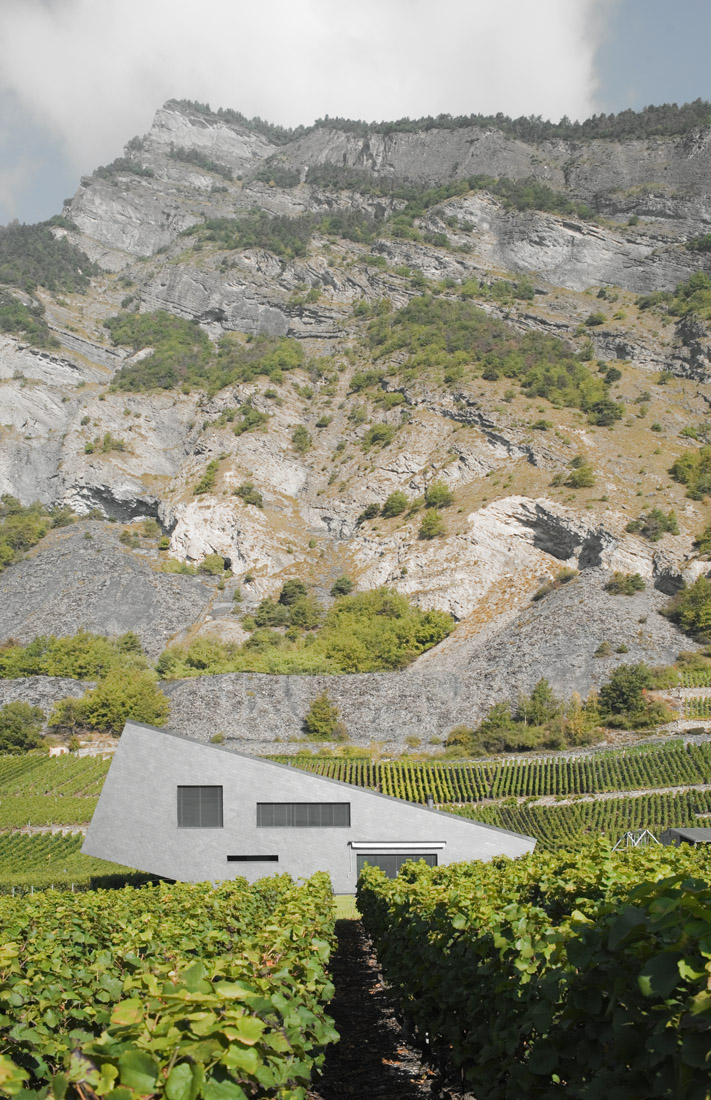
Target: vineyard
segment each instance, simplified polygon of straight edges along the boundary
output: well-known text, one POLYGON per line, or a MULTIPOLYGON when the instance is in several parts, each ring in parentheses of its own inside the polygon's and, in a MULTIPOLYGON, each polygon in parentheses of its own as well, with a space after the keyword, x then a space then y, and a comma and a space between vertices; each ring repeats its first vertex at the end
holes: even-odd
POLYGON ((358 906, 388 982, 409 1025, 433 1060, 464 1091, 493 1100, 551 1100, 585 1096, 591 1100, 678 1097, 701 1100, 707 1097, 711 1056, 711 998, 707 989, 711 962, 711 894, 708 851, 658 848, 613 855, 600 843, 574 855, 538 853, 519 859, 436 868, 410 864, 392 881, 378 869, 366 868, 359 885, 358 906))
POLYGON ((685 717, 704 720, 711 719, 711 697, 696 697, 685 699, 683 703, 685 717))
POLYGON ((320 873, 298 887, 285 875, 263 880, 250 887, 241 879, 220 886, 179 884, 76 895, 55 893, 20 899, 0 898, 0 927, 2 931, 0 1007, 4 1027, 0 1039, 0 1094, 44 1096, 74 1100, 98 1095, 133 1100, 149 1095, 170 1100, 245 1100, 249 1096, 304 1099, 312 1073, 323 1063, 323 1048, 338 1039, 324 1005, 334 994, 326 970, 333 941, 333 902, 328 877, 320 873))
POLYGON ((481 806, 469 808, 442 807, 482 822, 536 837, 539 848, 548 849, 576 846, 601 834, 614 842, 628 830, 649 829, 657 838, 662 830, 672 827, 709 826, 708 818, 696 815, 711 815, 711 790, 695 790, 672 793, 653 793, 625 798, 596 799, 563 805, 507 804, 481 806))
POLYGON ((0 894, 19 893, 50 887, 57 889, 82 889, 105 885, 132 883, 136 884, 147 880, 148 876, 102 859, 82 854, 83 834, 52 835, 48 833, 31 835, 6 833, 0 835, 0 894))
POLYGON ((470 762, 373 761, 369 759, 323 758, 304 755, 275 759, 324 776, 377 790, 385 794, 424 804, 428 791, 437 803, 463 803, 512 797, 561 796, 711 783, 711 741, 688 745, 676 741, 663 745, 640 749, 613 751, 575 757, 553 757, 528 761, 518 760, 488 763, 470 762))
POLYGON ((688 670, 680 669, 678 672, 678 680, 679 686, 686 688, 711 687, 711 668, 693 668, 688 670))
MULTIPOLYGON (((536 837, 545 849, 576 843, 599 833, 615 840, 628 829, 649 828, 656 835, 667 827, 706 824, 711 811, 711 790, 663 792, 658 788, 711 786, 711 740, 686 744, 678 740, 662 744, 576 756, 470 762, 446 761, 380 761, 367 758, 320 757, 305 755, 278 759, 319 775, 378 790, 384 794, 423 804, 430 792, 437 804, 490 824, 536 837), (577 802, 575 797, 618 792, 621 797, 577 802), (534 804, 539 799, 574 799, 571 805, 534 804), (624 791, 650 791, 643 795, 625 798, 624 791)), ((71 827, 89 822, 110 762, 96 757, 77 758, 71 755, 54 758, 33 754, 0 757, 0 830, 57 825, 71 827)), ((0 888, 75 884, 74 888, 96 883, 101 875, 126 876, 127 871, 81 855, 79 838, 54 838, 33 838, 34 847, 22 848, 23 838, 13 838, 14 847, 0 834, 0 888)))
POLYGON ((55 824, 68 826, 86 824, 91 818, 111 761, 98 757, 76 757, 71 754, 50 758, 43 754, 29 753, 24 755, 0 756, 0 829, 17 828, 27 825, 44 826, 55 824))

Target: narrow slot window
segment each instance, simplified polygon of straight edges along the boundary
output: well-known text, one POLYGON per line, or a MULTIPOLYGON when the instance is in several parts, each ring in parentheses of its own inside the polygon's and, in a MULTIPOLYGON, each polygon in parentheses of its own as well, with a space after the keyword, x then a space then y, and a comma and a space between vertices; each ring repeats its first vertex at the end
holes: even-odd
POLYGON ((279 862, 279 855, 227 855, 227 862, 279 862))

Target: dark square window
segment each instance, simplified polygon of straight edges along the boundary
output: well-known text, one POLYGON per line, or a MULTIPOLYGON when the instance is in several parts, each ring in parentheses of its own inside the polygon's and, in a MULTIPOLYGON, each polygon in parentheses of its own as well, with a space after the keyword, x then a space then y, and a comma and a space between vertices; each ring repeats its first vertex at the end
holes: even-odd
POLYGON ((192 828, 214 828, 223 826, 223 786, 177 786, 177 822, 179 827, 192 828))

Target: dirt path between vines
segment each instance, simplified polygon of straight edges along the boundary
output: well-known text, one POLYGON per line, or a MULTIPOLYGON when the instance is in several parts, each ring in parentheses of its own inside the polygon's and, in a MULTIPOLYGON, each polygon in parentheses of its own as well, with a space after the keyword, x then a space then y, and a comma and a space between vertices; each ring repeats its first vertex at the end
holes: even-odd
POLYGON ((339 919, 336 924, 338 945, 330 966, 336 991, 329 1010, 342 1039, 327 1049, 324 1072, 308 1093, 310 1100, 343 1100, 350 1097, 368 1100, 432 1100, 432 1083, 434 1075, 422 1065, 418 1054, 405 1040, 377 971, 376 963, 370 952, 360 921, 339 919))

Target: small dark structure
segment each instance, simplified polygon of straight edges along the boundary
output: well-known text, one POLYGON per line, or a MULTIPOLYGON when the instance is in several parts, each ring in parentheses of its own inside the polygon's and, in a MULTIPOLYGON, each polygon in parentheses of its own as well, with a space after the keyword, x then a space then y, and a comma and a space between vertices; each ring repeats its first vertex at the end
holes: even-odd
POLYGON ((667 845, 680 846, 683 842, 694 845, 711 843, 711 828, 697 827, 683 827, 679 828, 671 828, 664 831, 660 834, 660 840, 663 845, 667 845))

